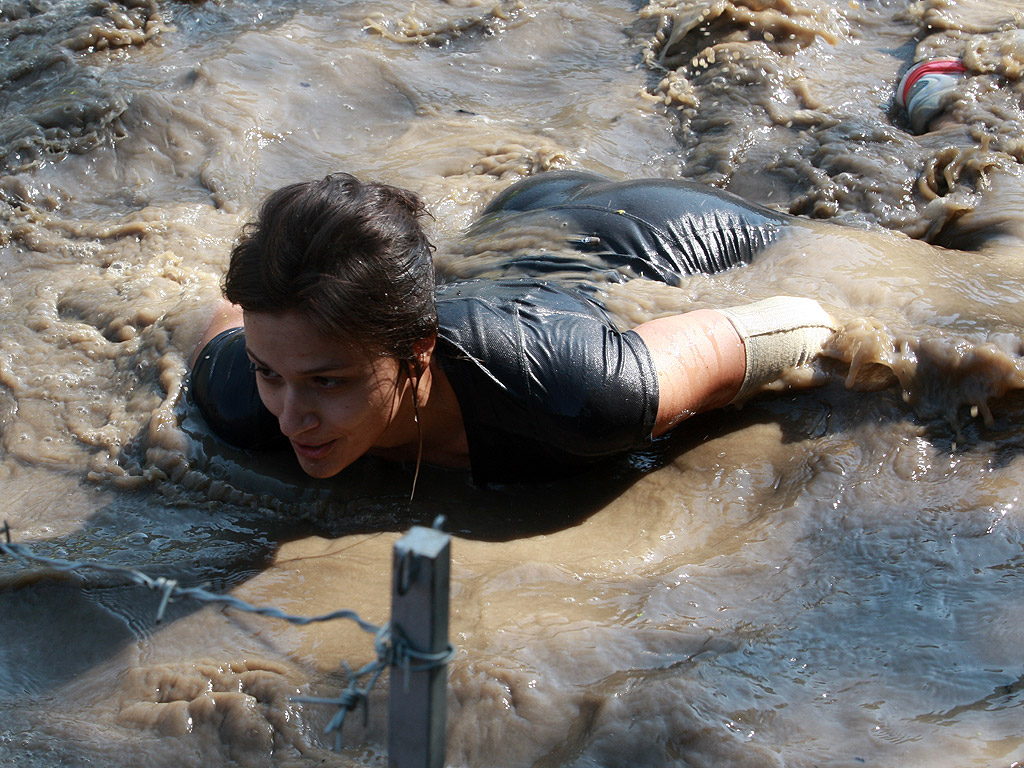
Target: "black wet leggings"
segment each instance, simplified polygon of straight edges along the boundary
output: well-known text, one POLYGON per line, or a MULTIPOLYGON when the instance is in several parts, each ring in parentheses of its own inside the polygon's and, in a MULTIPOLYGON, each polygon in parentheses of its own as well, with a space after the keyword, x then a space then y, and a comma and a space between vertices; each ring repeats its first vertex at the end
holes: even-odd
POLYGON ((760 251, 780 237, 789 220, 785 215, 749 203, 734 195, 691 182, 665 179, 648 179, 614 182, 593 173, 566 171, 535 175, 515 184, 499 194, 483 212, 468 234, 470 239, 486 241, 487 237, 506 235, 517 228, 539 228, 565 232, 567 242, 585 258, 573 264, 563 254, 540 253, 517 256, 505 265, 507 275, 543 276, 553 272, 578 271, 592 275, 595 269, 607 271, 618 281, 640 276, 676 286, 684 275, 716 273, 750 261, 760 251))

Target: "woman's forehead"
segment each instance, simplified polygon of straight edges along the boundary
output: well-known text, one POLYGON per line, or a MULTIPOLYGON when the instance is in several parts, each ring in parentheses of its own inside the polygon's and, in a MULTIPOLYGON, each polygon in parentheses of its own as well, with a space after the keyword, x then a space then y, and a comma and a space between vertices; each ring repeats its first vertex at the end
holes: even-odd
POLYGON ((246 347, 251 356, 276 369, 303 372, 354 368, 363 369, 376 367, 381 358, 353 341, 323 334, 305 314, 295 311, 276 313, 252 312, 242 313, 246 336, 246 347))

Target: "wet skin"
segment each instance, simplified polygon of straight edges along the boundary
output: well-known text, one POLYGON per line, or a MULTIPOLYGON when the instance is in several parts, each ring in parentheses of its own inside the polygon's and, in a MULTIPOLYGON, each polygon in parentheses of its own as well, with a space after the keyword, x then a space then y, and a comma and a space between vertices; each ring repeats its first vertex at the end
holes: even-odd
POLYGON ((281 431, 289 440, 303 470, 314 478, 332 477, 366 453, 401 454, 415 449, 418 437, 411 411, 411 382, 400 373, 398 360, 385 356, 375 356, 355 346, 320 333, 304 315, 294 312, 269 314, 245 312, 246 350, 255 367, 259 396, 278 421, 281 431))

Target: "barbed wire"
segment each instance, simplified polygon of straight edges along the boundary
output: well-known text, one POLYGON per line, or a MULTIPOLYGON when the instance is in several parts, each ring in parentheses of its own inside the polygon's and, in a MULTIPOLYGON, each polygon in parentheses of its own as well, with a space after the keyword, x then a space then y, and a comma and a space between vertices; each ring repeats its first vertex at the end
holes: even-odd
POLYGON ((220 604, 244 612, 283 620, 297 626, 342 619, 352 621, 363 630, 374 635, 374 649, 377 657, 353 673, 347 663, 342 661, 347 686, 335 697, 290 697, 295 702, 336 705, 340 709, 325 728, 325 733, 335 732, 335 750, 342 747, 342 728, 346 715, 361 704, 364 708, 364 717, 368 719, 368 697, 385 669, 392 665, 403 669, 407 686, 409 673, 428 670, 446 665, 455 657, 455 648, 450 645, 443 651, 436 653, 424 652, 415 648, 388 623, 381 626, 366 621, 353 610, 343 609, 312 617, 291 614, 272 606, 256 606, 233 596, 214 593, 202 587, 184 587, 175 579, 150 576, 136 569, 95 561, 80 561, 48 557, 37 554, 26 545, 12 542, 10 525, 6 521, 0 531, 0 553, 6 554, 25 564, 36 563, 60 572, 75 573, 91 570, 123 576, 128 582, 159 592, 160 597, 155 623, 161 623, 169 603, 176 598, 190 598, 203 603, 220 604), (362 678, 367 678, 367 683, 360 685, 362 678))

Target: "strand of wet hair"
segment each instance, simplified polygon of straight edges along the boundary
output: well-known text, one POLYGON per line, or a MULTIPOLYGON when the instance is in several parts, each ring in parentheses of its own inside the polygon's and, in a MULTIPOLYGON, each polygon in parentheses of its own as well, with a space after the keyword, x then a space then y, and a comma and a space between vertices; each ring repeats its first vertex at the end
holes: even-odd
POLYGON ((419 362, 417 362, 417 374, 414 380, 411 374, 410 363, 406 359, 406 374, 413 382, 413 388, 412 393, 413 397, 414 419, 417 429, 418 441, 417 456, 409 501, 410 505, 414 500, 416 490, 422 462, 423 444, 423 431, 420 416, 418 394, 419 387, 422 377, 422 373, 419 362))
POLYGON ((364 719, 368 719, 368 696, 386 668, 396 666, 403 670, 407 686, 409 673, 424 671, 445 666, 455 657, 455 649, 450 644, 445 650, 435 653, 425 652, 415 648, 391 624, 377 625, 363 619, 353 610, 343 609, 316 616, 292 615, 274 606, 256 606, 238 598, 211 592, 203 587, 184 587, 175 579, 151 576, 135 569, 97 561, 80 561, 49 557, 37 554, 29 547, 12 541, 10 526, 6 521, 0 531, 0 554, 5 554, 26 565, 33 564, 43 565, 59 572, 79 575, 85 571, 97 571, 121 576, 128 582, 159 592, 161 596, 155 619, 156 624, 162 623, 168 604, 176 598, 191 598, 202 603, 219 604, 244 612, 279 619, 295 625, 304 625, 342 619, 351 620, 364 631, 374 635, 374 647, 377 657, 353 673, 347 663, 342 661, 347 686, 335 697, 290 697, 292 701, 338 706, 339 710, 325 728, 325 733, 335 732, 335 750, 342 748, 342 728, 346 715, 358 706, 363 706, 364 719), (368 682, 359 685, 365 677, 368 682))

